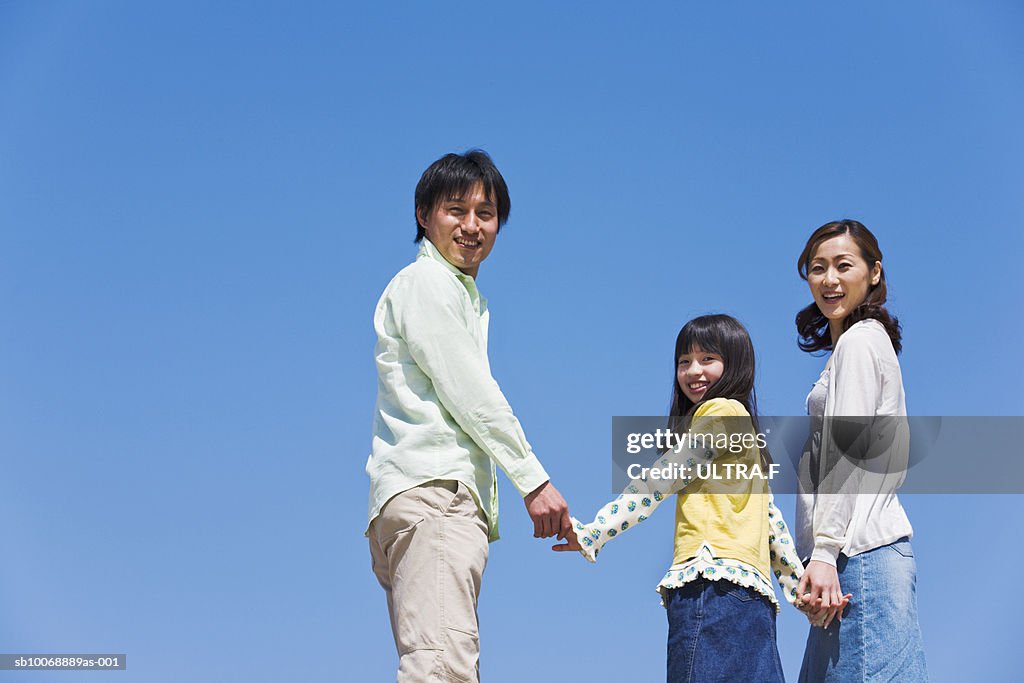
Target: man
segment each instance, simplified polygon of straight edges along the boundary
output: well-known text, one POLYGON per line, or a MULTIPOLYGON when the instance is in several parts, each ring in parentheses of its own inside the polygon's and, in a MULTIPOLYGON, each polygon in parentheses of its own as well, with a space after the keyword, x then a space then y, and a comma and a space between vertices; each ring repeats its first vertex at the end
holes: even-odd
POLYGON ((488 311, 474 281, 511 209, 507 186, 487 153, 477 150, 462 155, 448 154, 432 164, 422 175, 415 192, 416 241, 421 243, 416 261, 399 272, 386 288, 374 313, 378 386, 372 451, 367 464, 370 486, 368 535, 374 572, 385 591, 399 659, 398 682, 435 680, 478 681, 479 644, 476 606, 490 541, 498 540, 497 463, 523 496, 537 537, 564 537, 572 531, 567 505, 533 453, 519 423, 490 373, 487 351, 488 311))

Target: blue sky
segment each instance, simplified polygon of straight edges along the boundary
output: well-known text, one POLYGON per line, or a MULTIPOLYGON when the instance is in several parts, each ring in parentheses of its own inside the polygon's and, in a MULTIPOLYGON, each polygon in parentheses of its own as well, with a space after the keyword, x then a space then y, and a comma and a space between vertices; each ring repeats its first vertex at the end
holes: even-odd
MULTIPOLYGON (((905 324, 903 368, 910 412, 920 415, 1021 415, 1019 270, 1024 177, 1024 10, 1012 2, 904 2, 834 7, 811 3, 650 3, 519 3, 495 9, 467 3, 102 3, 0 2, 0 440, 0 650, 7 652, 125 652, 130 681, 388 680, 396 664, 383 597, 371 573, 363 530, 374 391, 372 309, 388 279, 415 255, 412 190, 424 167, 445 152, 483 146, 495 157, 511 188, 513 213, 478 281, 492 305, 491 363, 533 446, 578 516, 590 515, 608 498, 610 416, 660 414, 668 408, 673 337, 683 322, 707 311, 729 312, 747 324, 758 350, 760 407, 765 414, 797 414, 824 360, 798 352, 791 319, 809 299, 794 263, 810 230, 835 217, 857 217, 875 231, 884 250, 893 310, 905 324)), ((555 554, 537 539, 512 487, 503 479, 502 540, 493 545, 480 606, 485 681, 663 679, 666 625, 654 588, 671 557, 671 514, 662 514, 608 548, 597 565, 555 554)), ((1021 675, 1011 653, 1016 620, 992 600, 992 581, 973 581, 978 561, 1013 570, 1024 558, 1015 540, 1023 516, 1020 496, 917 495, 903 500, 916 530, 921 620, 933 680, 1008 680, 1021 675)), ((786 610, 779 619, 779 646, 788 675, 795 680, 807 628, 799 614, 786 610)), ((69 680, 68 675, 39 673, 32 680, 69 680)))

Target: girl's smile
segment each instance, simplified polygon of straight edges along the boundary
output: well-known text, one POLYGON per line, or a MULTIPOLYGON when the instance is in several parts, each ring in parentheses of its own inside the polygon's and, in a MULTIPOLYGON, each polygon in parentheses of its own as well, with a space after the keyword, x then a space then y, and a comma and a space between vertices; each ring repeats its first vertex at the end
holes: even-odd
POLYGON ((701 401, 711 386, 722 377, 724 370, 724 363, 721 355, 711 352, 707 352, 696 345, 679 358, 677 368, 677 381, 683 394, 693 403, 697 403, 701 401))

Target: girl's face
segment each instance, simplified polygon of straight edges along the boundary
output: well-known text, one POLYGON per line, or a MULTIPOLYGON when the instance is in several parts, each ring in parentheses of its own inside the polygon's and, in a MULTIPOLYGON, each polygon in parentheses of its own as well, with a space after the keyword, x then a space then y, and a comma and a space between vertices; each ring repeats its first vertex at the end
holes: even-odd
POLYGON ((823 241, 814 252, 808 266, 807 279, 813 298, 822 314, 828 319, 833 330, 864 301, 871 287, 879 283, 881 275, 881 262, 869 264, 863 258, 859 247, 850 235, 842 234, 823 241))
POLYGON ((700 347, 695 345, 678 359, 677 372, 677 381, 683 394, 693 403, 699 402, 706 394, 710 387, 721 378, 724 372, 724 362, 722 356, 715 353, 703 351, 700 347))

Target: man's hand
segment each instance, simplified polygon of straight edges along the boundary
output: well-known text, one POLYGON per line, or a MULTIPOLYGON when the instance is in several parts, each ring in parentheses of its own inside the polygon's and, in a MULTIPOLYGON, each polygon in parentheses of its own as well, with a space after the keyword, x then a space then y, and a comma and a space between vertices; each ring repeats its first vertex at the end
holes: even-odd
POLYGON ((541 538, 548 538, 557 534, 559 540, 563 540, 571 534, 571 522, 567 503, 555 487, 548 481, 527 495, 524 500, 528 513, 535 524, 534 537, 541 538))
POLYGON ((797 593, 804 603, 813 607, 807 617, 815 624, 827 628, 833 619, 837 616, 841 622, 841 613, 851 596, 843 595, 836 567, 825 562, 811 559, 797 587, 797 593))

